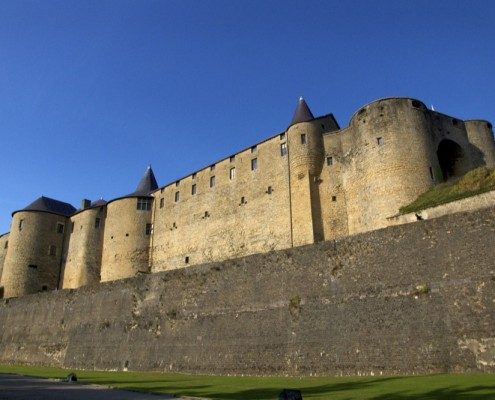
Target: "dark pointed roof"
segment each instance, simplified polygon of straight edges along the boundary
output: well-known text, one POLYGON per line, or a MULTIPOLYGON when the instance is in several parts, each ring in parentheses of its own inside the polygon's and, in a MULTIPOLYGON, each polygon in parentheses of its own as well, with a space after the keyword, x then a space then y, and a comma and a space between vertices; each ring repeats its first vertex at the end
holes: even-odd
POLYGON ((310 121, 314 119, 314 117, 303 97, 301 96, 299 99, 298 104, 295 110, 293 118, 289 126, 302 122, 306 122, 310 121))
POLYGON ((33 211, 46 212, 64 216, 69 216, 75 212, 77 209, 70 204, 54 199, 42 196, 24 208, 20 210, 14 211, 12 215, 19 211, 33 211))
POLYGON ((90 206, 91 207, 105 206, 107 203, 108 202, 101 198, 100 199, 93 201, 90 206))
POLYGON ((151 166, 148 166, 146 170, 144 175, 140 181, 136 189, 136 190, 132 193, 127 196, 146 196, 150 194, 150 193, 158 188, 158 185, 151 166))

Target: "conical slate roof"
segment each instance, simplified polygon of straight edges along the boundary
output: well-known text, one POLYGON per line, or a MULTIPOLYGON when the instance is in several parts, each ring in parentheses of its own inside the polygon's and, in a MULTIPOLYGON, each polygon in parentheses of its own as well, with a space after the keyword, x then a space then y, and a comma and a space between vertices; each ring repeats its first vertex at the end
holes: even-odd
POLYGON ((136 189, 133 193, 129 194, 129 196, 146 196, 150 194, 150 193, 158 188, 158 185, 151 166, 148 166, 146 170, 144 175, 140 181, 136 189))
POLYGON ((306 122, 310 121, 314 119, 314 117, 303 97, 301 96, 299 99, 298 104, 295 110, 293 118, 289 126, 302 122, 306 122))
POLYGON ((70 204, 43 196, 41 196, 33 202, 24 208, 20 210, 15 211, 13 214, 18 211, 34 211, 47 212, 64 216, 69 216, 75 212, 77 209, 70 204))

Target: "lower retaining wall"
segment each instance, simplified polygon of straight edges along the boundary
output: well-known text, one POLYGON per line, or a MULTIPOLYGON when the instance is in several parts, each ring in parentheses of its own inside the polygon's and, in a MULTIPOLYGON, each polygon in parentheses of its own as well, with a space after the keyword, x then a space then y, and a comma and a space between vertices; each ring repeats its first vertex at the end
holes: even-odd
POLYGON ((60 366, 85 369, 110 369, 153 370, 227 374, 399 374, 456 371, 495 371, 495 208, 403 225, 318 244, 118 281, 76 289, 30 295, 22 298, 2 300, 0 304, 0 362, 60 366))

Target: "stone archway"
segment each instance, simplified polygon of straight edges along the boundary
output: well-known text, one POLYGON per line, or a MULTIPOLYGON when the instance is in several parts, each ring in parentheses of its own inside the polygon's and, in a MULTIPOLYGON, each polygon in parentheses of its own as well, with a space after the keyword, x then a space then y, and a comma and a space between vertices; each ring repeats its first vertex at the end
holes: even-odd
POLYGON ((448 139, 443 139, 440 143, 437 150, 437 155, 444 181, 446 181, 451 178, 461 176, 465 171, 465 153, 460 145, 453 141, 448 139))

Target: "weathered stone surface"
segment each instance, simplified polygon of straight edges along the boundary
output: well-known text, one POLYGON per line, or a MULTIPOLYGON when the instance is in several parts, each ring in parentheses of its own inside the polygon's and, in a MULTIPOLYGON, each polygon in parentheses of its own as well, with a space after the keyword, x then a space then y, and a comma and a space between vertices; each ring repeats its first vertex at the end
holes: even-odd
POLYGON ((495 208, 470 213, 456 214, 307 246, 148 275, 70 290, 40 293, 19 298, 2 300, 0 307, 0 362, 66 366, 73 368, 156 370, 211 373, 264 374, 397 374, 455 371, 495 371, 493 357, 495 345, 495 208))

